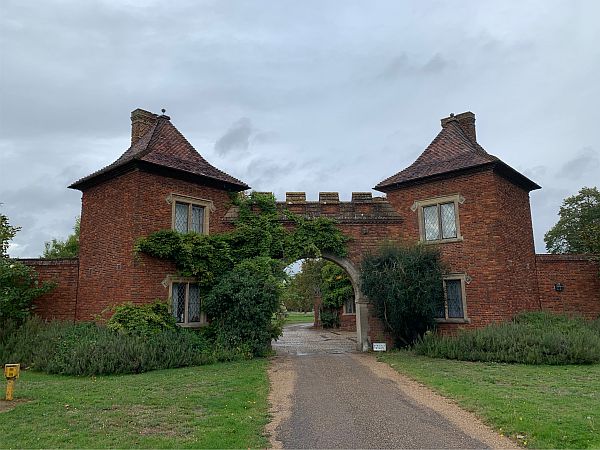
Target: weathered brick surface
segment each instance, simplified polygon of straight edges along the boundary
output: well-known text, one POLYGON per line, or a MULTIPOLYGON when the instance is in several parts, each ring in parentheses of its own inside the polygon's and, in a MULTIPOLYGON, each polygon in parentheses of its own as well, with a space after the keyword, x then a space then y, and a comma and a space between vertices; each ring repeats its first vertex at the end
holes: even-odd
POLYGON ((21 259, 20 261, 32 268, 37 272, 40 281, 49 281, 56 284, 55 288, 51 291, 38 298, 34 301, 35 313, 44 319, 74 320, 77 300, 78 272, 79 265, 77 259, 52 260, 34 259, 21 259))
POLYGON ((537 290, 537 280, 535 276, 535 259, 528 193, 496 174, 491 169, 402 188, 389 193, 387 198, 404 219, 400 237, 405 242, 415 242, 419 240, 418 213, 410 208, 415 202, 448 195, 459 194, 464 198, 464 203, 459 205, 458 211, 462 241, 438 244, 442 257, 450 272, 467 274, 471 280, 466 286, 467 315, 470 321, 462 324, 440 324, 441 329, 455 329, 459 327, 480 327, 495 321, 500 321, 512 317, 517 310, 536 308, 538 303, 537 290))
POLYGON ((539 293, 542 310, 582 316, 592 320, 600 317, 600 262, 584 255, 547 255, 536 255, 539 293), (564 284, 564 290, 558 293, 553 287, 559 283, 564 284))
POLYGON ((82 200, 79 302, 76 315, 78 320, 88 320, 109 306, 124 302, 143 303, 167 298, 169 289, 162 284, 166 276, 176 274, 176 269, 172 263, 141 255, 135 256, 133 250, 137 238, 164 229, 170 229, 172 221, 172 205, 166 200, 173 193, 212 201, 215 209, 210 215, 210 232, 219 232, 230 226, 222 221, 231 201, 227 192, 189 182, 136 170, 85 190, 82 200))

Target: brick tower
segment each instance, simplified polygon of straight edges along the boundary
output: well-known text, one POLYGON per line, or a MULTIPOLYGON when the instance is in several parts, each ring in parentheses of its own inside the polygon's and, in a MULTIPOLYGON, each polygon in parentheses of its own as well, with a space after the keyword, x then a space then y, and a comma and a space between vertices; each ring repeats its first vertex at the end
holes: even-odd
POLYGON ((476 140, 475 116, 471 111, 441 119, 442 130, 412 165, 379 183, 374 189, 387 193, 388 200, 404 219, 403 238, 410 243, 415 241, 438 246, 450 271, 444 282, 446 293, 446 307, 438 313, 441 329, 451 330, 457 327, 479 327, 494 321, 507 319, 519 311, 539 308, 535 255, 529 198, 529 192, 541 187, 483 149, 476 140))
POLYGON ((144 303, 172 296, 181 302, 177 307, 182 311, 178 320, 183 324, 201 322, 195 311, 200 309, 197 288, 191 281, 176 278, 174 264, 140 255, 134 258, 133 248, 137 238, 164 229, 205 233, 222 231, 230 225, 222 221, 230 205, 230 193, 249 189, 246 184, 209 164, 171 123, 168 116, 154 114, 137 108, 131 114, 131 146, 114 163, 72 184, 69 188, 82 190, 82 202, 79 281, 75 320, 88 320, 109 306, 125 302, 144 303))

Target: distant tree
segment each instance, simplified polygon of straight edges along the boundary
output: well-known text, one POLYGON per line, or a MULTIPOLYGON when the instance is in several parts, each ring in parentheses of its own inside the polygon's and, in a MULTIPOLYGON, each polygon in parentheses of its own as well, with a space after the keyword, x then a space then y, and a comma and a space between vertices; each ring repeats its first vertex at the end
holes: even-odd
POLYGON ((283 300, 287 309, 291 311, 296 311, 307 312, 312 310, 316 298, 320 296, 321 270, 325 261, 318 259, 306 259, 302 262, 301 269, 298 273, 291 276, 285 286, 283 293, 283 300))
POLYGON ((580 190, 578 194, 565 199, 559 211, 559 221, 544 236, 547 251, 551 253, 583 253, 600 254, 600 191, 595 187, 590 188, 585 187, 580 190))
POLYGON ((4 320, 12 320, 21 321, 27 317, 32 307, 33 300, 40 295, 52 289, 53 284, 49 283, 39 284, 36 272, 29 267, 18 261, 10 258, 7 253, 10 242, 19 230, 19 227, 14 227, 10 225, 7 217, 0 213, 0 323, 4 320))
POLYGON ((74 232, 63 241, 56 239, 52 239, 52 241, 45 243, 45 248, 42 257, 49 259, 55 259, 74 258, 79 255, 80 218, 81 217, 77 217, 73 230, 74 232))

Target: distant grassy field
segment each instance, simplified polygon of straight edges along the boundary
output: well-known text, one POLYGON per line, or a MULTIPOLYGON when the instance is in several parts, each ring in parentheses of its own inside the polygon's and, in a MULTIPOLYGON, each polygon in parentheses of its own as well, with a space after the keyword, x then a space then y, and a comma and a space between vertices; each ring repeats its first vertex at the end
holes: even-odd
POLYGON ((418 356, 406 351, 385 353, 380 358, 398 371, 428 385, 447 397, 454 398, 460 405, 477 414, 500 432, 516 440, 522 446, 536 448, 600 448, 600 364, 554 366, 467 362, 418 356))
POLYGON ((289 312, 285 322, 286 324, 305 323, 314 323, 314 312, 302 313, 304 312, 289 312))
MULTIPOLYGON (((135 375, 88 377, 68 377, 25 372, 17 382, 15 398, 20 401, 14 409, 6 411, 6 402, 0 402, 0 448, 250 448, 264 448, 269 443, 262 433, 268 418, 268 383, 266 358, 255 360, 158 371, 135 375)), ((4 392, 5 383, 3 378, 0 387, 4 392)))

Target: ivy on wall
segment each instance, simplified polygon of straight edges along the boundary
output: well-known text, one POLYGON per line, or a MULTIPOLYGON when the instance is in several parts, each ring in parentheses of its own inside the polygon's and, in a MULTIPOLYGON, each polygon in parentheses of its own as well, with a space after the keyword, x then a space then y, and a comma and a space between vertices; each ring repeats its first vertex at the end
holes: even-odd
POLYGON ((233 204, 239 207, 238 218, 232 231, 207 235, 192 233, 184 234, 170 230, 163 230, 137 240, 134 251, 154 257, 173 261, 182 276, 196 277, 206 299, 211 299, 209 316, 219 319, 214 321, 218 340, 224 344, 239 346, 242 341, 256 354, 264 353, 266 336, 270 339, 278 336, 282 329, 269 325, 280 304, 281 288, 273 286, 284 279, 283 267, 301 258, 318 258, 325 252, 342 257, 347 255, 346 246, 348 239, 336 226, 334 221, 326 218, 305 219, 287 211, 278 211, 274 195, 254 192, 249 195, 241 194, 233 198, 233 204), (256 285, 256 279, 263 283, 262 288, 270 295, 256 296, 261 287, 256 285), (247 327, 240 326, 240 321, 247 322, 249 317, 254 317, 255 323, 247 327), (266 333, 256 332, 257 324, 270 331, 266 333), (219 302, 217 297, 237 300, 219 302), (239 279, 233 280, 231 274, 240 273, 239 279), (284 221, 291 225, 285 228, 284 221), (278 301, 273 301, 274 292, 278 301), (239 307, 242 302, 246 308, 239 307), (251 298, 244 300, 245 295, 251 298))

